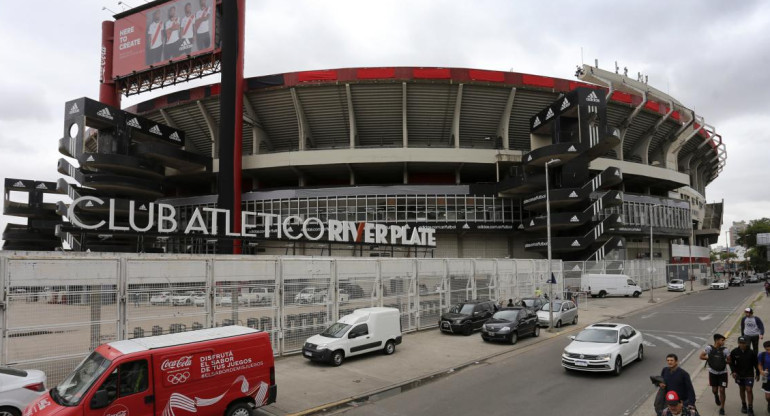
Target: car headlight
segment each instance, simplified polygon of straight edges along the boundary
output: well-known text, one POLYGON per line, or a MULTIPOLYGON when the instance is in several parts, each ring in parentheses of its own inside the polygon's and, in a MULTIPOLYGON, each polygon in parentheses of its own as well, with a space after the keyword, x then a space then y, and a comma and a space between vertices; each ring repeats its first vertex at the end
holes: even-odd
POLYGON ((316 348, 316 350, 323 350, 327 349, 327 346, 325 345, 317 345, 316 348))
POLYGON ((597 360, 609 361, 611 357, 611 354, 601 354, 597 355, 597 360))
POLYGON ((464 323, 466 321, 463 319, 456 319, 454 322, 454 323, 459 325, 464 323))
POLYGON ((503 327, 497 332, 500 333, 509 333, 511 330, 511 328, 509 327, 503 327))

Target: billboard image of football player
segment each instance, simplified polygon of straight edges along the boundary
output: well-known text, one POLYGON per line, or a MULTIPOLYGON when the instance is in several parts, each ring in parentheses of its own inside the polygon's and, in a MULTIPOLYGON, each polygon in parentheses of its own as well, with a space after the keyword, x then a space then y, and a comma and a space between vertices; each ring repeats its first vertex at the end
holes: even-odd
POLYGON ((180 55, 180 47, 181 41, 180 34, 181 24, 176 12, 176 6, 171 6, 167 12, 167 19, 164 25, 165 34, 164 59, 167 60, 171 59, 180 55))
POLYGON ((199 0, 199 9, 196 13, 195 18, 195 22, 196 28, 195 32, 197 49, 202 50, 209 48, 211 44, 211 35, 210 30, 211 26, 210 22, 212 15, 212 10, 207 0, 199 0))
POLYGON ((151 65, 159 62, 163 60, 163 47, 164 43, 163 24, 161 20, 161 9, 156 9, 152 15, 152 21, 147 25, 146 40, 146 52, 145 56, 146 64, 151 65))
POLYGON ((181 20, 181 42, 179 47, 180 51, 180 55, 188 54, 192 51, 194 43, 195 16, 192 11, 192 4, 188 1, 184 6, 184 15, 181 20))

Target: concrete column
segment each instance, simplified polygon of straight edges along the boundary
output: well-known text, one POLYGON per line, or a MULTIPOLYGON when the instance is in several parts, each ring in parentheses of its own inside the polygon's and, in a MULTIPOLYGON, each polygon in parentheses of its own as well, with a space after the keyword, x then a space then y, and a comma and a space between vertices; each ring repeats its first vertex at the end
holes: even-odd
POLYGON ((349 118, 350 142, 350 147, 351 149, 355 148, 358 134, 357 133, 357 127, 353 104, 351 91, 350 84, 346 84, 345 86, 347 102, 349 118))
POLYGON ((403 147, 408 149, 408 135, 407 112, 407 85, 404 81, 402 84, 402 133, 403 147))
POLYGON ((509 150, 509 125, 516 92, 516 87, 512 88, 505 106, 498 126, 497 133, 497 137, 502 140, 503 149, 509 150))
POLYGON ((461 106, 462 98, 463 84, 459 84, 457 94, 454 112, 452 124, 451 134, 454 140, 454 147, 459 150, 460 146, 460 126, 461 106))

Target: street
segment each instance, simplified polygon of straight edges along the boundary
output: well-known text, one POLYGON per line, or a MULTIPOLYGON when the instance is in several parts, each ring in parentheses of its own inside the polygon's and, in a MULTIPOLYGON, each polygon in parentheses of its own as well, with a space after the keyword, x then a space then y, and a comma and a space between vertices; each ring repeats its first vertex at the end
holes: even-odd
POLYGON ((620 415, 629 414, 640 405, 653 389, 648 376, 658 374, 665 364, 665 356, 673 351, 682 360, 699 358, 693 352, 711 341, 714 332, 731 312, 744 306, 744 301, 761 290, 761 285, 748 285, 721 291, 709 290, 681 297, 674 301, 610 321, 628 323, 644 334, 645 360, 627 365, 619 378, 606 374, 567 372, 561 367, 560 357, 562 351, 570 341, 567 335, 557 337, 542 343, 518 349, 508 354, 493 358, 434 382, 394 396, 346 410, 345 415, 414 415, 483 414, 487 415, 585 414, 620 415))

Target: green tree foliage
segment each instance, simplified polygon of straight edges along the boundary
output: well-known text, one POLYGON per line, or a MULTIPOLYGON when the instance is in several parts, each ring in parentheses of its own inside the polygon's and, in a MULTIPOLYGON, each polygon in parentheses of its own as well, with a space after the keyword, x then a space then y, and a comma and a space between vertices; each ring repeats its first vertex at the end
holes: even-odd
POLYGON ((770 266, 767 256, 767 247, 763 246, 757 246, 757 234, 762 233, 770 233, 770 218, 764 218, 750 221, 746 229, 737 236, 737 243, 747 248, 746 256, 750 258, 752 268, 757 271, 762 272, 767 271, 770 266))

